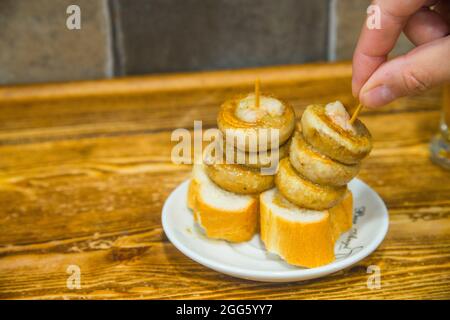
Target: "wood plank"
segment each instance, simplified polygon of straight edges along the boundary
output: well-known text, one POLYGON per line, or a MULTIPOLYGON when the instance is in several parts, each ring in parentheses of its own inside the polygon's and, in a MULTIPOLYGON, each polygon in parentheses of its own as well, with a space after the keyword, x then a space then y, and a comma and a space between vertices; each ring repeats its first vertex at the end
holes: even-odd
MULTIPOLYGON (((311 298, 315 299, 324 298, 332 299, 365 298, 420 298, 449 298, 448 287, 450 264, 450 240, 448 236, 450 225, 448 219, 443 218, 429 223, 434 225, 445 224, 441 231, 432 235, 428 244, 419 239, 427 232, 417 234, 415 239, 411 239, 409 234, 420 221, 412 222, 405 213, 401 214, 397 213, 393 215, 391 224, 397 227, 391 229, 383 245, 372 255, 357 265, 328 277, 318 280, 287 284, 267 284, 241 280, 219 274, 191 261, 180 253, 168 242, 152 242, 147 252, 128 260, 114 260, 111 251, 111 243, 104 239, 103 245, 96 250, 80 249, 81 252, 64 252, 40 254, 13 255, 2 259, 2 273, 0 273, 0 290, 5 298, 16 297, 55 298, 222 298, 260 299, 271 298, 311 298), (65 270, 69 264, 76 264, 80 266, 82 274, 82 289, 75 292, 66 288, 65 283, 67 276, 65 270), (369 290, 366 285, 367 278, 366 267, 375 264, 380 266, 382 274, 382 288, 378 290, 369 290)), ((92 243, 99 240, 89 239, 92 243)))

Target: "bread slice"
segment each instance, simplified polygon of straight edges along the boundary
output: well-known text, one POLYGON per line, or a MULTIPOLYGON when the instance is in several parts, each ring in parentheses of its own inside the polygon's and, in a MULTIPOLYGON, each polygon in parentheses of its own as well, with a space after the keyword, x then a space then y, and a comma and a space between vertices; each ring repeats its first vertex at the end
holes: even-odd
POLYGON ((353 220, 353 197, 351 191, 347 189, 346 193, 342 201, 337 205, 329 209, 328 210, 330 214, 330 219, 333 233, 334 241, 338 240, 341 235, 351 229, 353 220))
POLYGON ((192 210, 194 210, 195 206, 197 189, 198 187, 198 182, 193 179, 191 179, 191 180, 188 187, 187 204, 188 208, 192 210))
POLYGON ((188 189, 187 204, 188 208, 192 210, 193 211, 194 221, 198 222, 197 221, 197 216, 195 208, 196 206, 196 196, 198 191, 197 191, 199 187, 199 183, 194 179, 191 179, 188 189))
POLYGON ((202 164, 194 164, 193 167, 191 180, 188 188, 187 203, 189 209, 193 210, 194 216, 194 220, 197 221, 197 216, 195 208, 196 208, 196 199, 199 188, 201 183, 206 183, 211 182, 207 175, 202 164))
POLYGON ((341 233, 346 231, 351 227, 352 205, 352 198, 349 190, 343 201, 335 207, 322 211, 317 211, 300 208, 285 199, 277 189, 274 188, 265 192, 260 195, 260 220, 261 238, 268 251, 277 254, 281 257, 288 263, 293 265, 311 268, 321 266, 330 263, 335 260, 334 251, 334 245, 341 233))
POLYGON ((188 206, 193 209, 194 214, 194 218, 203 229, 209 238, 220 239, 226 240, 232 242, 241 242, 250 240, 256 232, 258 228, 258 219, 259 215, 258 198, 252 195, 239 195, 222 189, 211 181, 206 174, 204 165, 194 165, 193 176, 188 192, 188 206))

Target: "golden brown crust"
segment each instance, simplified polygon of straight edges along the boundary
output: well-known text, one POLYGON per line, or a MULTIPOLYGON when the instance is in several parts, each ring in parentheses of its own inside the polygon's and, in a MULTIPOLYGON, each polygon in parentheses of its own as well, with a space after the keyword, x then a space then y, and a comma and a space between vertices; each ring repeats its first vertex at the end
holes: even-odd
POLYGON ((193 210, 195 209, 195 205, 196 199, 195 200, 197 186, 197 182, 193 179, 192 179, 189 184, 188 188, 187 201, 187 205, 189 209, 193 210))
POLYGON ((338 205, 329 209, 331 225, 332 227, 333 237, 336 242, 342 234, 350 230, 352 226, 353 214, 353 196, 350 190, 347 190, 343 199, 338 205))
POLYGON ((198 221, 196 206, 197 199, 196 198, 200 185, 199 181, 198 183, 194 177, 189 184, 188 190, 187 201, 188 208, 192 210, 193 212, 194 221, 198 221))
POLYGON ((274 175, 262 175, 259 169, 249 168, 242 165, 232 164, 211 164, 205 166, 206 172, 209 178, 215 183, 223 189, 227 191, 239 194, 253 194, 262 192, 271 188, 274 186, 274 175))
POLYGON ((250 240, 257 231, 258 211, 258 204, 256 200, 245 211, 239 212, 222 211, 207 205, 199 198, 198 203, 198 209, 197 213, 202 226, 206 234, 209 238, 226 240, 232 242, 242 242, 250 240))
POLYGON ((316 210, 322 210, 330 208, 336 205, 343 197, 346 190, 346 186, 342 186, 336 187, 316 184, 304 178, 298 174, 292 166, 288 158, 285 158, 280 161, 278 173, 276 174, 275 183, 277 187, 284 197, 293 203, 301 207, 316 210))
POLYGON ((330 263, 335 259, 334 254, 334 245, 332 232, 329 222, 329 214, 327 211, 320 220, 312 222, 304 222, 288 220, 283 216, 273 211, 269 204, 264 201, 264 194, 260 195, 260 230, 261 238, 265 246, 268 251, 277 254, 290 264, 298 266, 313 268, 330 263))
POLYGON ((317 184, 337 186, 341 186, 345 185, 354 177, 358 174, 360 168, 360 164, 350 165, 343 164, 321 154, 317 151, 305 141, 301 133, 297 131, 292 139, 290 147, 289 158, 292 165, 302 176, 317 184))
POLYGON ((278 212, 272 210, 268 203, 265 202, 265 192, 260 197, 260 224, 261 238, 268 251, 278 254, 289 264, 310 268, 317 267, 330 263, 335 260, 334 251, 335 241, 340 237, 341 233, 349 230, 351 226, 352 209, 351 196, 347 196, 343 202, 329 210, 324 212, 323 218, 315 221, 305 222, 289 219, 278 212))
POLYGON ((217 120, 218 126, 225 137, 230 133, 233 140, 237 136, 243 137, 245 142, 244 146, 238 144, 236 147, 244 151, 250 151, 250 145, 249 140, 253 137, 261 135, 261 129, 279 129, 279 140, 277 146, 269 140, 266 149, 277 148, 288 140, 294 130, 295 122, 295 113, 293 109, 290 105, 283 102, 285 109, 281 116, 272 116, 267 114, 256 122, 247 122, 239 119, 235 114, 237 105, 243 97, 238 98, 226 101, 222 104, 217 120))
POLYGON ((362 122, 358 118, 353 124, 355 133, 343 129, 327 116, 323 105, 309 105, 303 113, 301 120, 302 132, 306 141, 321 153, 337 161, 347 164, 356 164, 370 153, 372 146, 372 141, 370 133, 362 122))

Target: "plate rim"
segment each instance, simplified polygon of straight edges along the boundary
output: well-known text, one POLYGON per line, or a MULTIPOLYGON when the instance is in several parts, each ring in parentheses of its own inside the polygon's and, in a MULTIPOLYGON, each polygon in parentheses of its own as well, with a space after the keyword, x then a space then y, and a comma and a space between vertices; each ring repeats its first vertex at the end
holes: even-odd
POLYGON ((192 250, 179 241, 169 226, 168 217, 169 213, 168 206, 175 194, 187 186, 191 179, 188 179, 179 184, 170 194, 167 198, 163 206, 161 216, 163 229, 170 242, 183 254, 198 263, 204 266, 219 272, 236 277, 259 281, 271 282, 276 281, 297 281, 306 280, 323 276, 342 270, 362 260, 375 251, 384 239, 389 229, 389 216, 387 207, 382 199, 377 192, 364 182, 358 178, 354 178, 351 182, 359 183, 372 191, 375 199, 384 209, 382 215, 382 227, 374 238, 367 247, 353 255, 336 262, 331 263, 323 266, 312 268, 305 268, 296 270, 274 271, 249 270, 234 266, 224 265, 212 259, 203 256, 192 250))

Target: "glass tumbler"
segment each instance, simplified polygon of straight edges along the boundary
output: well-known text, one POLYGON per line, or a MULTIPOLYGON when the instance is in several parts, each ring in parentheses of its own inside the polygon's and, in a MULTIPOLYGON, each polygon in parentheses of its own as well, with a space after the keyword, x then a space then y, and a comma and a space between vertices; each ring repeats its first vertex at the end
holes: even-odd
POLYGON ((432 161, 444 168, 450 171, 450 82, 443 86, 443 105, 440 124, 440 130, 438 134, 433 138, 430 145, 431 157, 432 161))

